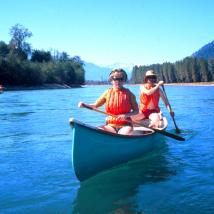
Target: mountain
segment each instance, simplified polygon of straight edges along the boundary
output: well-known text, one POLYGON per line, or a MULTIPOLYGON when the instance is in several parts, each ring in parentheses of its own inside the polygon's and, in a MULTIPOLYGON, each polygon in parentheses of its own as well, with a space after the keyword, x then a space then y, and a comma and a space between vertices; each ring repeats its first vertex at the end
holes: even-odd
POLYGON ((113 63, 115 64, 106 65, 104 66, 110 68, 111 69, 118 68, 122 68, 128 73, 130 73, 135 65, 131 63, 132 64, 124 63, 113 63))
POLYGON ((133 64, 117 63, 116 63, 109 65, 97 65, 93 63, 85 62, 84 61, 85 67, 84 66, 86 72, 85 75, 86 82, 87 80, 100 81, 104 81, 108 80, 109 73, 110 73, 112 69, 117 68, 122 68, 127 72, 128 78, 130 78, 132 69, 134 66, 133 64))
POLYGON ((199 58, 206 58, 204 59, 214 58, 214 39, 213 41, 205 45, 197 51, 191 55, 194 57, 199 58))
POLYGON ((88 81, 86 80, 100 81, 104 81, 108 80, 109 72, 110 74, 110 69, 106 67, 99 66, 95 64, 87 62, 84 62, 85 66, 84 65, 85 73, 85 80, 88 81))

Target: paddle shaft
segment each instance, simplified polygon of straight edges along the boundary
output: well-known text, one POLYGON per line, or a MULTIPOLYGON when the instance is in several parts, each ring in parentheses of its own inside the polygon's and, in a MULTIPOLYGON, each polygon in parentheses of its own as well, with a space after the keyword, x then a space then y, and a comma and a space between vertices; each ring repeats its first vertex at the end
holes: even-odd
MULTIPOLYGON (((169 110, 172 111, 172 109, 168 99, 167 96, 164 85, 162 85, 162 88, 167 101, 169 106, 169 110)), ((180 131, 175 121, 174 115, 173 117, 170 113, 170 117, 171 116, 176 129, 176 133, 180 133, 180 131)))
MULTIPOLYGON (((150 127, 148 128, 154 131, 159 133, 168 137, 170 137, 177 140, 181 141, 185 141, 185 139, 177 135, 171 134, 173 133, 166 132, 166 131, 153 128, 150 127)), ((118 116, 105 112, 100 110, 96 108, 92 108, 92 107, 87 105, 83 103, 82 105, 83 107, 93 111, 95 111, 109 116, 116 117, 118 116)), ((142 124, 135 122, 132 123, 143 127, 147 128, 149 127, 142 126, 142 124)))

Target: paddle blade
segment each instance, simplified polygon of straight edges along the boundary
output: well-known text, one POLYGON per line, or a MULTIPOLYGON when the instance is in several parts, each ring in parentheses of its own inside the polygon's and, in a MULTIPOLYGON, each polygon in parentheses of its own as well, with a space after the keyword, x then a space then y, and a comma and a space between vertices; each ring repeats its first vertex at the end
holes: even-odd
POLYGON ((163 135, 170 137, 179 141, 185 141, 185 139, 183 137, 173 134, 172 133, 157 129, 153 128, 152 127, 153 130, 163 135))

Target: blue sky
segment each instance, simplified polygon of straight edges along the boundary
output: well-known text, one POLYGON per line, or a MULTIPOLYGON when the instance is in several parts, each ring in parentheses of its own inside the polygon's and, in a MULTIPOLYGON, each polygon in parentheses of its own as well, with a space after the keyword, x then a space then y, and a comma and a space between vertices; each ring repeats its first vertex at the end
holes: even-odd
POLYGON ((85 61, 94 63, 100 65, 107 65, 115 63, 122 63, 142 65, 146 65, 155 63, 174 62, 192 54, 204 45, 214 40, 214 17, 213 12, 214 4, 214 0, 9 0, 1 2, 0 15, 0 40, 8 43, 11 37, 8 30, 13 26, 18 23, 29 29, 34 35, 27 41, 32 44, 32 48, 37 49, 49 50, 53 49, 66 52, 71 56, 78 55, 85 61))

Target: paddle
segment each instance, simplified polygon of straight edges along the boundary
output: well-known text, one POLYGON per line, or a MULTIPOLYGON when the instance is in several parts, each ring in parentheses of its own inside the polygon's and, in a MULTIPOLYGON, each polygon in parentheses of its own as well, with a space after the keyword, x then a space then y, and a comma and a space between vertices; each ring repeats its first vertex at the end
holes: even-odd
MULTIPOLYGON (((150 127, 148 128, 154 131, 159 133, 168 137, 170 137, 177 140, 181 141, 185 141, 185 139, 177 135, 171 134, 173 133, 166 132, 166 131, 153 128, 150 127)), ((90 110, 98 112, 109 116, 116 117, 118 116, 105 112, 100 110, 96 108, 92 108, 92 107, 87 105, 83 103, 82 102, 82 107, 86 108, 90 110)), ((142 124, 136 122, 132 122, 135 124, 143 127, 147 128, 149 127, 142 126, 142 124)))
MULTIPOLYGON (((171 117, 175 126, 176 132, 177 133, 181 133, 181 132, 176 123, 175 120, 174 116, 173 116, 170 114, 171 117)), ((172 109, 166 94, 166 92, 163 84, 162 87, 162 88, 167 101, 169 106, 169 112, 173 110, 172 109)))

